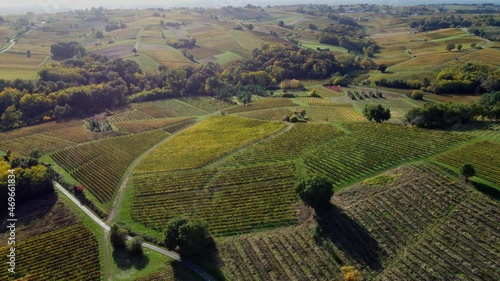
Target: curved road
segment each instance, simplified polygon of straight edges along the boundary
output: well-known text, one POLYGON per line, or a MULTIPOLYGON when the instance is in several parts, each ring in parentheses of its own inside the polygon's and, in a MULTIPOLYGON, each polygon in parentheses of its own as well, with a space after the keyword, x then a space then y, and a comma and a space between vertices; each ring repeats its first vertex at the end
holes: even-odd
MULTIPOLYGON (((190 261, 183 259, 175 252, 169 251, 149 243, 142 243, 143 247, 150 249, 157 252, 165 255, 171 258, 180 262, 193 271, 202 277, 205 281, 216 281, 210 275, 198 266, 190 261)), ((56 188, 74 203, 94 221, 106 231, 106 232, 110 230, 110 226, 104 222, 76 199, 73 195, 62 186, 58 183, 54 181, 53 183, 56 188)), ((132 239, 132 237, 128 236, 127 239, 132 239)))

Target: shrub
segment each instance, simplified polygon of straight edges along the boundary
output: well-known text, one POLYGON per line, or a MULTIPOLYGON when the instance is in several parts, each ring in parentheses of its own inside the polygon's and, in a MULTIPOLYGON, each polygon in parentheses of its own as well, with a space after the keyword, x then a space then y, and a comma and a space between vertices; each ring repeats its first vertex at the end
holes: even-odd
POLYGON ((419 90, 415 90, 409 95, 410 97, 411 98, 415 100, 422 100, 424 96, 423 92, 419 90))

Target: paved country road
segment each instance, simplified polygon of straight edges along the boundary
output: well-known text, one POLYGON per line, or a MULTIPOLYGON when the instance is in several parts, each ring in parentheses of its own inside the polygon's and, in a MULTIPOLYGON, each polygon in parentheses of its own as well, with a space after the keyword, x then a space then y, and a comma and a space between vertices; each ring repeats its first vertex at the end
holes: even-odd
MULTIPOLYGON (((154 245, 149 243, 142 243, 143 247, 150 249, 154 251, 165 255, 171 258, 180 262, 190 269, 195 272, 199 275, 205 280, 210 281, 215 281, 215 279, 213 278, 201 268, 190 261, 181 258, 178 253, 167 250, 154 245)), ((54 181, 53 183, 56 188, 74 203, 94 221, 106 231, 110 231, 110 226, 104 222, 76 199, 73 195, 62 186, 58 183, 54 181)), ((132 239, 132 237, 128 236, 127 239, 132 239)))

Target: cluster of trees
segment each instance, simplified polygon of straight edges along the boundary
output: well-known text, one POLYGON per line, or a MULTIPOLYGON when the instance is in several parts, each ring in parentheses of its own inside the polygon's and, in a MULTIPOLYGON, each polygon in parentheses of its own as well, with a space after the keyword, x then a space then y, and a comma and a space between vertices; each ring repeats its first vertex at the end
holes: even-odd
POLYGON ((196 39, 194 38, 189 39, 181 38, 179 39, 169 39, 167 40, 167 44, 175 48, 192 48, 196 46, 196 39))
POLYGON ((127 28, 127 25, 123 23, 111 22, 105 26, 105 31, 108 32, 119 29, 123 29, 127 28))
POLYGON ((500 90, 500 70, 496 67, 478 63, 467 63, 467 64, 451 68, 443 69, 438 74, 433 85, 433 91, 437 94, 449 93, 464 94, 470 94, 482 92, 491 92, 500 90))
POLYGON ((111 227, 110 238, 111 243, 114 249, 125 249, 128 254, 133 255, 137 255, 139 256, 143 254, 143 248, 142 244, 144 243, 144 239, 140 236, 136 236, 129 240, 126 238, 129 234, 128 230, 119 226, 115 224, 111 227))
POLYGON ((379 80, 375 81, 375 85, 383 87, 397 88, 406 89, 420 89, 423 85, 421 81, 417 80, 392 79, 382 78, 379 80))
POLYGON ((406 115, 406 120, 411 124, 421 128, 438 129, 442 129, 448 127, 467 123, 471 120, 478 118, 487 118, 491 120, 500 120, 500 91, 495 92, 483 94, 477 104, 466 105, 460 104, 427 104, 422 108, 412 108, 406 115))
POLYGON ((449 16, 442 16, 422 17, 414 18, 409 21, 409 26, 421 32, 430 31, 445 28, 453 28, 466 27, 470 29, 468 31, 478 36, 492 40, 498 40, 500 37, 499 33, 500 27, 500 16, 496 15, 486 15, 470 17, 466 17, 451 15, 449 16))
POLYGON ((370 121, 374 120, 378 123, 388 120, 391 118, 391 114, 389 109, 388 108, 384 108, 382 105, 378 104, 379 105, 371 104, 366 104, 363 110, 363 114, 365 118, 366 118, 370 121))
POLYGON ((368 57, 372 57, 374 53, 379 50, 379 46, 374 42, 365 38, 366 36, 365 32, 361 29, 356 21, 349 17, 332 15, 332 19, 336 21, 320 31, 322 32, 317 36, 320 43, 343 47, 355 53, 362 53, 368 57))
POLYGON ((38 160, 41 154, 38 150, 33 150, 28 157, 21 157, 10 151, 7 151, 7 153, 4 157, 0 158, 0 170, 2 171, 0 174, 0 199, 0 214, 4 214, 5 211, 7 211, 9 192, 15 192, 15 197, 16 207, 26 203, 29 199, 54 192, 52 181, 54 175, 51 169, 40 163, 38 160), (9 179, 15 181, 15 189, 9 188, 9 179), (8 172, 13 169, 13 173, 8 172))
POLYGON ((95 132, 102 132, 114 130, 113 129, 112 125, 105 115, 101 114, 88 118, 84 119, 84 124, 86 128, 90 131, 95 132))
POLYGON ((187 256, 191 258, 197 259, 209 251, 211 246, 213 246, 214 242, 210 235, 206 224, 198 220, 194 220, 183 217, 177 217, 170 220, 167 225, 166 229, 164 242, 166 247, 170 250, 176 250, 183 256, 187 256))
POLYGON ((71 58, 77 55, 80 57, 84 56, 86 52, 85 48, 79 43, 75 41, 71 41, 73 42, 60 42, 56 43, 51 46, 51 53, 54 58, 59 59, 66 59, 71 58))

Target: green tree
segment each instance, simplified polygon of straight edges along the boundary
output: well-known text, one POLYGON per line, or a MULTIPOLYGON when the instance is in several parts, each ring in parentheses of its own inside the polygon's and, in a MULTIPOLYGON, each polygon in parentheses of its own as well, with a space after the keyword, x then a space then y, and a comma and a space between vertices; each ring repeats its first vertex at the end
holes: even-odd
POLYGON ((305 204, 317 210, 323 208, 329 204, 331 196, 333 195, 333 189, 331 181, 324 177, 318 176, 314 176, 310 178, 302 179, 296 184, 295 189, 296 194, 298 195, 305 204))
POLYGON ((283 27, 284 25, 284 21, 282 20, 280 20, 278 24, 278 26, 283 27))
POLYGON ((369 104, 364 106, 363 115, 370 121, 374 120, 379 123, 390 119, 391 117, 390 111, 389 109, 385 109, 381 104, 377 105, 369 104))
POLYGON ((463 47, 463 45, 462 44, 458 44, 456 47, 459 52, 463 47))
POLYGON ((138 53, 137 47, 136 49, 135 46, 132 50, 133 53, 136 54, 138 53))
POLYGON ((28 50, 26 52, 26 57, 31 58, 32 53, 30 52, 32 51, 28 50))
POLYGON ((385 72, 387 68, 388 67, 384 64, 382 64, 378 66, 377 69, 378 70, 382 72, 382 73, 386 73, 385 72))
POLYGON ((144 239, 140 236, 137 236, 131 239, 132 240, 127 241, 127 252, 131 254, 132 255, 142 255, 143 253, 143 248, 142 244, 144 243, 144 239))
POLYGON ((460 171, 463 176, 464 176, 466 180, 474 176, 475 174, 475 170, 472 164, 465 164, 461 166, 460 171))
POLYGON ((1 129, 9 129, 18 127, 23 125, 24 124, 23 120, 23 116, 21 112, 16 109, 15 105, 10 105, 1 116, 1 129))
POLYGON ((456 47, 454 43, 448 43, 445 48, 447 51, 451 51, 452 50, 456 48, 454 47, 456 47))
POLYGON ((247 27, 249 31, 250 29, 250 31, 254 29, 254 28, 253 24, 249 24, 247 27))
POLYGON ((115 224, 111 227, 111 231, 110 240, 114 248, 125 248, 126 246, 126 241, 128 233, 127 229, 122 228, 115 224))
POLYGON ((205 250, 207 245, 206 243, 209 236, 208 227, 203 223, 196 220, 192 220, 182 217, 177 217, 169 221, 167 225, 164 244, 171 250, 179 249, 180 254, 192 257, 199 257, 205 250))

